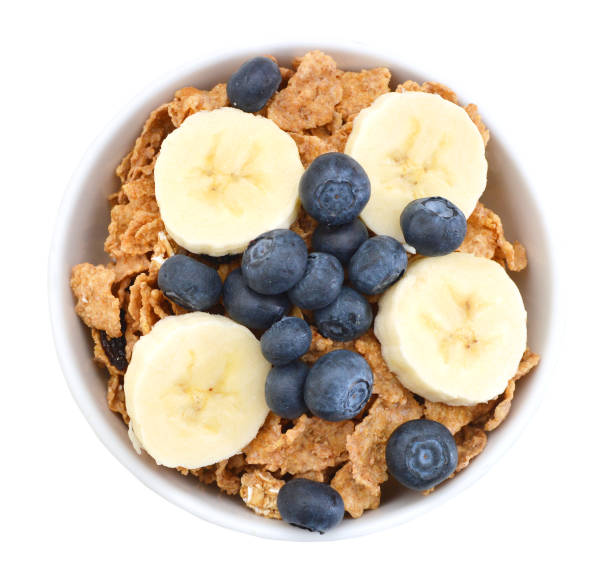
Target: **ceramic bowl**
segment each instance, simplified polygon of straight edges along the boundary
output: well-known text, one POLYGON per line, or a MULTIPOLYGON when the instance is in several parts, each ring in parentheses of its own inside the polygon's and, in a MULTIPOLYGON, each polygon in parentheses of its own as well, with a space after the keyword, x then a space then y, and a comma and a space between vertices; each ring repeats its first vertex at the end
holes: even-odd
MULTIPOLYGON (((278 521, 257 516, 237 498, 230 498, 213 487, 204 486, 191 477, 184 477, 173 470, 157 466, 147 455, 138 456, 132 447, 124 424, 106 405, 106 373, 93 364, 89 332, 75 314, 69 279, 71 266, 81 262, 107 263, 103 249, 109 218, 106 196, 117 189, 118 182, 113 170, 131 147, 149 113, 160 104, 171 99, 175 90, 185 86, 208 88, 227 79, 245 59, 261 54, 274 54, 283 65, 314 47, 306 45, 284 44, 280 46, 269 45, 209 57, 169 74, 147 89, 115 118, 93 144, 80 164, 67 190, 58 215, 49 261, 49 294, 51 318, 58 356, 68 385, 81 410, 100 439, 115 456, 147 486, 170 501, 203 519, 228 528, 267 538, 291 540, 332 540, 362 535, 400 524, 446 501, 470 485, 491 468, 518 436, 541 399, 551 367, 557 315, 556 274, 551 249, 552 239, 541 202, 534 195, 532 182, 521 169, 519 159, 487 119, 492 138, 487 148, 489 167, 488 185, 482 200, 502 217, 507 234, 525 244, 529 255, 529 268, 515 276, 529 313, 529 344, 545 357, 539 367, 523 381, 508 418, 500 428, 490 434, 487 448, 466 470, 427 497, 405 490, 390 482, 384 485, 381 507, 365 513, 360 519, 347 519, 335 529, 322 536, 309 533, 278 521)), ((430 78, 396 56, 345 44, 327 45, 317 47, 333 56, 342 70, 388 66, 393 74, 392 84, 411 79, 420 82, 430 78)))

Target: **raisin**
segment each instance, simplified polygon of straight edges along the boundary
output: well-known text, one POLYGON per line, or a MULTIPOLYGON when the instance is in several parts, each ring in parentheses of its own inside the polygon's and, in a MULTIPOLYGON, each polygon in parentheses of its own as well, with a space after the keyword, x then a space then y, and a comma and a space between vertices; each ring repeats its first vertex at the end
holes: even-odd
POLYGON ((109 338, 104 331, 100 331, 100 340, 103 348, 111 364, 119 370, 124 371, 126 370, 128 364, 125 352, 126 340, 124 335, 114 338, 109 338))
POLYGON ((101 330, 100 333, 100 339, 102 347, 110 362, 114 367, 121 371, 126 371, 128 364, 127 358, 125 353, 126 341, 124 333, 126 327, 124 310, 122 308, 120 316, 122 333, 121 337, 109 338, 105 332, 101 330))

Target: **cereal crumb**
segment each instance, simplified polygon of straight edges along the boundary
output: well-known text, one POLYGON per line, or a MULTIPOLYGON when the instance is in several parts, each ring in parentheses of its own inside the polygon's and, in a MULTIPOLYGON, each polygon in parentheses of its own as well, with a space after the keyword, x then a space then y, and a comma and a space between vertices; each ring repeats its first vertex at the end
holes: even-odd
POLYGON ((342 89, 342 100, 337 104, 336 108, 344 120, 351 119, 363 109, 371 105, 377 97, 385 93, 389 92, 389 83, 391 76, 389 69, 385 67, 382 67, 369 70, 362 70, 359 72, 343 72, 340 78, 342 89))
POLYGON ((127 413, 125 401, 125 395, 122 382, 120 376, 115 374, 110 376, 107 385, 107 404, 112 411, 120 414, 125 424, 129 424, 130 419, 127 413))
POLYGON ((124 159, 120 164, 116 171, 117 175, 121 178, 124 177, 129 180, 137 179, 144 176, 151 176, 153 172, 154 164, 162 142, 169 133, 175 128, 170 117, 168 110, 169 104, 163 104, 152 112, 145 123, 142 131, 136 142, 129 158, 129 162, 124 159))
POLYGON ((186 87, 179 90, 175 93, 174 99, 168 106, 169 115, 175 127, 179 127, 188 116, 200 111, 209 111, 229 105, 229 101, 227 96, 225 83, 220 83, 210 90, 199 90, 193 87, 186 87))
POLYGON ((343 498, 345 509, 353 518, 361 517, 365 510, 376 509, 380 503, 380 487, 375 488, 364 485, 355 480, 352 471, 352 464, 349 462, 338 471, 331 482, 331 486, 338 491, 343 498))
POLYGON ((244 473, 241 478, 240 496, 248 507, 252 509, 256 513, 264 517, 276 519, 281 519, 277 506, 277 496, 280 489, 285 482, 276 478, 270 473, 262 469, 255 469, 255 470, 244 473))
POLYGON ((306 213, 302 207, 300 207, 297 218, 291 226, 290 228, 306 241, 308 247, 310 248, 312 236, 317 225, 316 221, 306 213))
POLYGON ((424 412, 425 418, 437 421, 449 429, 453 435, 466 425, 489 413, 496 402, 495 399, 486 403, 482 403, 471 406, 452 406, 438 402, 431 402, 425 399, 424 408, 424 412))
POLYGON ((490 132, 484 124, 481 117, 475 104, 470 103, 464 108, 467 113, 474 123, 478 129, 483 139, 485 146, 488 144, 490 137, 490 132))
POLYGON ((491 417, 486 422, 484 426, 484 430, 491 431, 498 427, 505 419, 508 415, 515 392, 516 382, 530 371, 539 363, 540 357, 527 348, 524 353, 515 376, 509 381, 505 391, 495 408, 491 417))
POLYGON ((240 489, 240 475, 233 470, 230 464, 233 458, 235 461, 238 457, 240 463, 244 461, 242 455, 236 455, 230 459, 226 459, 216 464, 215 471, 215 481, 218 487, 228 495, 234 495, 238 493, 240 489))
POLYGON ((332 466, 336 466, 347 460, 347 439, 354 429, 353 421, 328 422, 315 417, 302 416, 295 421, 294 426, 282 433, 281 418, 271 413, 256 437, 244 450, 247 464, 264 465, 267 470, 284 474, 289 473, 294 475, 311 471, 320 471, 332 466))
POLYGON ((355 341, 355 350, 364 356, 371 368, 374 375, 374 382, 373 393, 382 398, 390 404, 402 403, 406 395, 406 390, 389 369, 382 356, 381 346, 371 330, 355 341))
POLYGON ((123 255, 116 259, 115 263, 111 263, 107 265, 108 268, 113 270, 115 274, 115 283, 121 282, 126 278, 143 272, 147 270, 149 265, 149 262, 146 255, 140 254, 138 255, 123 255))
POLYGON ((284 130, 288 131, 297 132, 327 124, 333 120, 334 109, 342 97, 342 86, 339 79, 340 74, 333 59, 320 51, 312 51, 300 58, 296 73, 288 80, 287 87, 273 97, 268 108, 268 117, 284 130))
POLYGON ((84 263, 73 267, 70 284, 76 300, 75 310, 88 327, 103 330, 111 337, 121 337, 120 311, 119 300, 112 294, 111 287, 115 279, 115 272, 102 265, 95 266, 89 263, 84 263))
POLYGON ((505 239, 502 223, 499 216, 479 202, 468 219, 466 237, 458 250, 494 260, 513 271, 519 271, 527 267, 527 258, 525 248, 519 242, 511 243, 505 239))
POLYGON ((465 426, 460 432, 456 434, 455 439, 457 444, 458 458, 458 462, 455 474, 466 468, 472 459, 483 451, 487 442, 487 438, 486 434, 482 429, 470 426, 465 426))

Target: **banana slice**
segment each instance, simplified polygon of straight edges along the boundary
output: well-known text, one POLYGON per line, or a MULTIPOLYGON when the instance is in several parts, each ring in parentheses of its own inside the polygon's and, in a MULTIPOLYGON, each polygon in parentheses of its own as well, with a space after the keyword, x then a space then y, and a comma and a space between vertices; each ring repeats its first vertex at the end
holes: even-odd
POLYGON ((483 141, 477 128, 463 109, 437 95, 420 92, 387 93, 376 99, 372 106, 361 111, 354 121, 353 129, 346 144, 345 153, 356 159, 365 168, 371 183, 371 198, 360 216, 373 232, 390 236, 404 242, 400 224, 400 215, 405 206, 413 200, 422 197, 441 196, 454 202, 468 218, 486 186, 487 164, 483 141))
POLYGON ((471 405, 490 400, 503 392, 508 382, 515 374, 526 345, 526 313, 519 290, 501 266, 493 261, 463 253, 453 253, 445 256, 418 259, 409 266, 403 278, 382 295, 374 331, 381 344, 382 354, 389 367, 407 388, 431 401, 439 401, 452 405, 471 405))
POLYGON ((156 197, 163 221, 169 234, 180 245, 192 252, 218 256, 243 252, 251 240, 266 231, 278 228, 288 228, 296 217, 298 201, 298 185, 303 169, 295 142, 270 120, 232 108, 222 108, 212 111, 200 112, 192 115, 163 141, 154 171, 156 197))
POLYGON ((141 445, 160 465, 171 467, 181 466, 192 469, 212 464, 236 454, 254 438, 268 413, 265 397, 265 382, 270 366, 261 353, 259 342, 249 330, 226 317, 199 312, 164 318, 136 343, 124 380, 127 411, 130 417, 130 435, 138 452, 141 445))

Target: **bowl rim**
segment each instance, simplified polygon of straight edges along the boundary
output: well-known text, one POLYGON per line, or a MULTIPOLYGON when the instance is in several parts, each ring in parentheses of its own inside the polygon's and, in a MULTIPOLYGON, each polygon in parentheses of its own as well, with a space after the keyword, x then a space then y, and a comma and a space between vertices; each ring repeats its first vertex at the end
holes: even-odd
MULTIPOLYGON (((300 531, 284 524, 270 524, 268 520, 253 516, 253 522, 245 523, 202 501, 198 503, 168 485, 162 477, 139 460, 133 451, 128 452, 123 444, 97 411, 87 385, 76 368, 70 352, 72 344, 63 320, 62 292, 66 286, 62 257, 68 243, 69 228, 67 221, 71 210, 78 204, 80 188, 92 169, 100 153, 114 134, 137 114, 150 97, 168 88, 176 89, 178 80, 187 76, 195 76, 205 68, 232 59, 246 59, 249 55, 285 53, 302 54, 314 47, 332 55, 336 53, 379 60, 390 68, 407 66, 400 64, 404 55, 377 43, 376 47, 360 42, 309 40, 235 46, 205 57, 200 57, 160 76, 141 91, 112 118, 87 149, 69 181, 57 213, 49 254, 47 282, 51 326, 57 357, 71 394, 98 438, 117 459, 146 486, 170 502, 213 524, 264 538, 300 541, 334 540, 357 537, 400 525, 452 498, 474 483, 498 461, 516 441, 540 405, 553 374, 563 327, 561 295, 563 288, 554 286, 559 280, 558 260, 551 254, 555 228, 541 221, 545 228, 546 258, 550 261, 549 272, 551 284, 550 313, 545 350, 546 354, 537 371, 538 385, 531 388, 529 396, 521 407, 520 416, 503 425, 503 439, 478 457, 484 465, 463 472, 443 491, 439 491, 393 515, 377 516, 369 520, 367 515, 322 536, 300 531)), ((526 171, 527 165, 519 166, 512 150, 497 132, 495 139, 516 164, 518 173, 532 192, 536 192, 537 179, 526 171)), ((541 219, 545 217, 539 200, 533 199, 532 204, 541 219)), ((409 69, 423 79, 422 71, 410 65, 409 69)))

